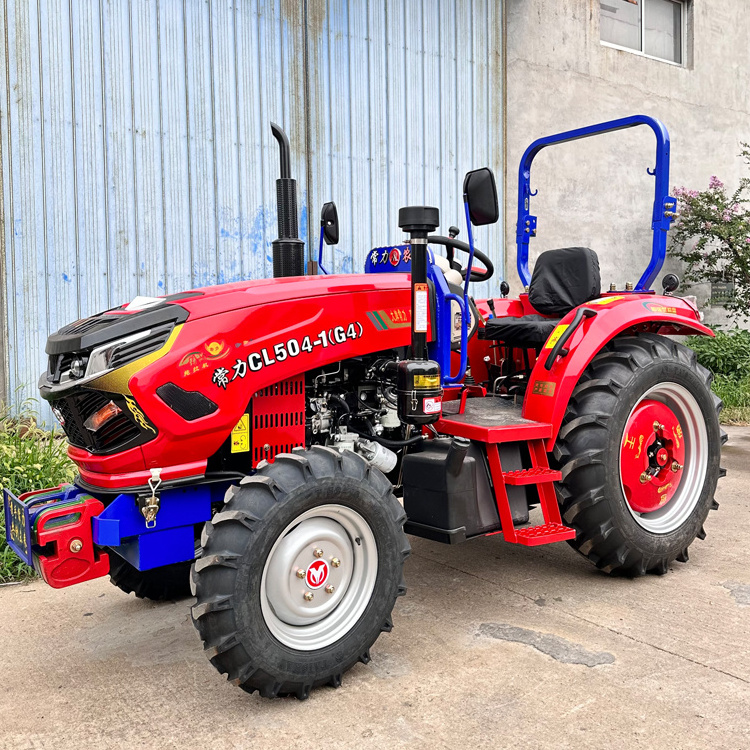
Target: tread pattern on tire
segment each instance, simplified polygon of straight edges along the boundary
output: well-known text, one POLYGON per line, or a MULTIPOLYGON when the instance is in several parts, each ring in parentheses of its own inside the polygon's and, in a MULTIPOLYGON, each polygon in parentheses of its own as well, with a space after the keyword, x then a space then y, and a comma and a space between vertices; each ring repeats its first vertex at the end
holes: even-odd
POLYGON ((344 477, 368 484, 381 499, 402 539, 400 579, 392 594, 389 613, 397 598, 407 592, 403 576, 403 563, 412 551, 403 531, 406 514, 394 496, 388 479, 357 454, 348 452, 345 458, 340 452, 321 446, 314 446, 308 450, 297 448, 293 453, 277 455, 273 463, 260 468, 257 474, 247 477, 228 491, 225 502, 233 507, 218 512, 204 528, 202 539, 204 554, 192 567, 192 584, 198 595, 198 602, 192 609, 193 620, 204 644, 204 649, 213 665, 233 683, 249 693, 258 692, 266 698, 294 696, 301 700, 307 699, 312 688, 324 685, 339 687, 342 682, 342 675, 358 661, 367 664, 370 660, 370 648, 381 632, 389 632, 393 626, 390 615, 382 621, 379 629, 351 663, 341 665, 323 678, 311 681, 280 681, 253 664, 253 659, 240 641, 235 613, 234 577, 241 557, 253 542, 254 529, 276 505, 285 501, 289 494, 310 480, 344 477), (229 549, 230 539, 237 539, 238 530, 244 539, 244 549, 229 549))
MULTIPOLYGON (((615 338, 592 360, 575 389, 568 405, 553 453, 554 464, 562 471, 562 480, 557 488, 563 521, 576 530, 577 536, 568 543, 604 572, 638 576, 648 573, 664 575, 673 560, 688 562, 687 547, 669 559, 658 557, 645 557, 633 548, 613 524, 601 472, 592 471, 592 467, 605 465, 605 446, 609 420, 617 402, 618 396, 635 373, 658 359, 676 360, 693 370, 700 377, 709 393, 713 377, 709 371, 698 364, 695 352, 665 337, 649 333, 615 338), (576 444, 585 431, 588 435, 593 430, 601 431, 600 439, 601 449, 576 450, 576 444), (575 483, 579 486, 587 484, 585 477, 597 477, 596 481, 583 492, 572 493, 570 486, 575 483)), ((721 400, 711 391, 717 419, 723 405, 721 400)), ((705 539, 705 530, 701 525, 696 537, 705 539)), ((718 508, 718 503, 712 499, 707 511, 718 508)), ((721 429, 721 443, 726 442, 726 433, 721 429)))
POLYGON ((110 552, 110 582, 128 594, 134 593, 136 597, 156 601, 167 601, 184 599, 191 596, 190 579, 192 561, 184 562, 144 571, 140 571, 114 552, 110 552))

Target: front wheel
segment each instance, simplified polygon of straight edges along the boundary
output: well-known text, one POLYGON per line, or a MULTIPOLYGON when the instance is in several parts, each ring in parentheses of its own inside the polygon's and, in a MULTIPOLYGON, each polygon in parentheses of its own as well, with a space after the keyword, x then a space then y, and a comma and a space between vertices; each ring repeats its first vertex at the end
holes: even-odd
POLYGON ((341 684, 342 674, 358 662, 368 663, 370 648, 382 631, 391 630, 391 614, 397 597, 405 592, 402 575, 404 561, 410 550, 402 528, 406 517, 387 479, 357 454, 318 447, 281 455, 231 491, 224 509, 205 527, 201 558, 195 562, 193 577, 197 599, 192 615, 213 665, 247 692, 259 691, 265 697, 291 695, 306 699, 312 687, 341 684))
POLYGON ((711 374, 697 363, 695 352, 660 335, 645 334, 616 338, 594 358, 574 390, 553 454, 563 474, 559 492, 563 519, 578 532, 571 545, 606 572, 641 575, 647 572, 665 573, 673 560, 687 561, 689 544, 704 535, 703 526, 710 509, 718 507, 713 498, 720 471, 719 465, 722 436, 718 416, 722 402, 710 391, 711 374))

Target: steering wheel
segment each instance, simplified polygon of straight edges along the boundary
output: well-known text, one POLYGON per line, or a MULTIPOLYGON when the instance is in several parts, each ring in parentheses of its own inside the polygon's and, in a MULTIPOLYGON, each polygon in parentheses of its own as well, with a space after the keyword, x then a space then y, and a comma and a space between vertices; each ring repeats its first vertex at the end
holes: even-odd
MULTIPOLYGON (((429 235, 427 239, 429 244, 442 245, 446 247, 448 259, 452 267, 454 262, 453 257, 453 250, 457 249, 469 254, 470 248, 468 244, 452 237, 448 237, 436 235, 429 235)), ((494 266, 490 259, 482 252, 475 247, 474 250, 474 258, 479 260, 484 265, 485 269, 476 269, 472 267, 470 281, 486 281, 492 277, 494 273, 494 266)), ((466 279, 466 269, 461 269, 460 271, 462 278, 466 279)))

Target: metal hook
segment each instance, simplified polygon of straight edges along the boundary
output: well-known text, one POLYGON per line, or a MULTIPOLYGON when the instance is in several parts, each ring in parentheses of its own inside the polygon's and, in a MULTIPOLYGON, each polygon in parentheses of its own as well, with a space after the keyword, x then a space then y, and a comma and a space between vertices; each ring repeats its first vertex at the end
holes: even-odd
POLYGON ((538 193, 538 189, 535 191, 531 191, 530 186, 529 189, 529 195, 532 197, 536 196, 538 193))
POLYGON ((656 174, 656 168, 653 169, 647 168, 647 173, 651 176, 655 176, 656 174))

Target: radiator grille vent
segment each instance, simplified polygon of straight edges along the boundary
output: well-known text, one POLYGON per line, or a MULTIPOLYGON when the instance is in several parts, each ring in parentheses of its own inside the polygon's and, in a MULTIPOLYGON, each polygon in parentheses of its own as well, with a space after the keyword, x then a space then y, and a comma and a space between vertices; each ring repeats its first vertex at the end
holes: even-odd
POLYGON ((296 447, 304 446, 305 436, 305 399, 304 376, 299 376, 265 388, 256 393, 252 400, 252 441, 253 469, 262 459, 271 460, 278 454, 291 451, 296 447))

